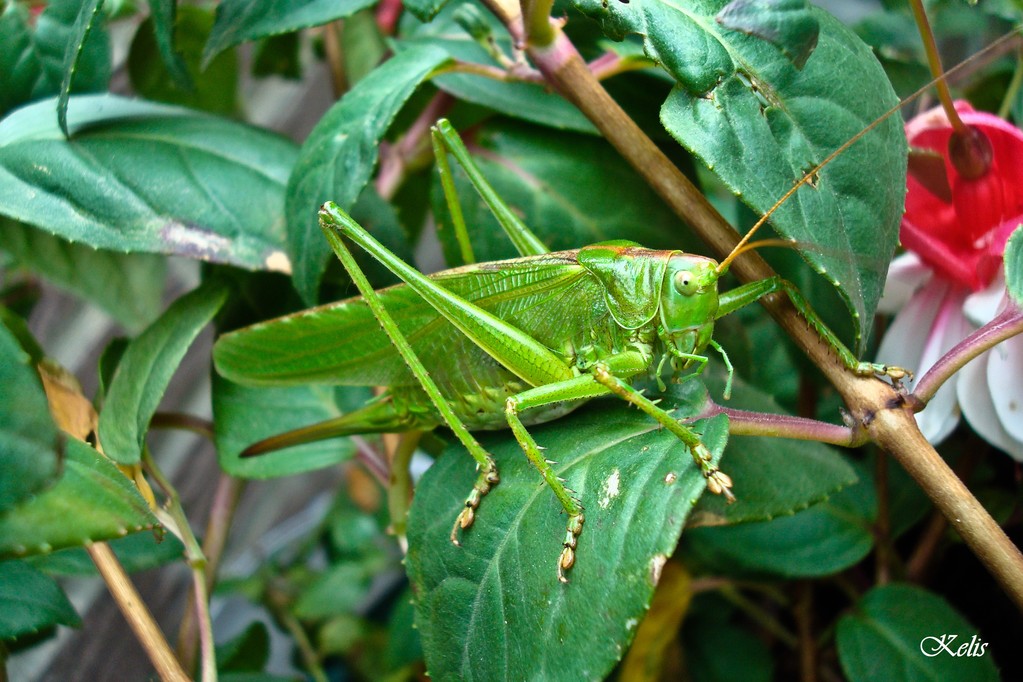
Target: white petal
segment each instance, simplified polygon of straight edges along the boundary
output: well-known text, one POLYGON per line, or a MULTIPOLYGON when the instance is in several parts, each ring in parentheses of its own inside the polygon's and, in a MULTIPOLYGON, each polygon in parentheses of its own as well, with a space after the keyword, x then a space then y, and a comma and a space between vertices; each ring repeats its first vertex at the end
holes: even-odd
POLYGON ((932 271, 928 266, 924 265, 917 255, 911 252, 907 252, 893 260, 889 267, 884 293, 878 305, 878 311, 884 313, 895 313, 899 311, 908 303, 914 292, 922 286, 932 276, 932 271))
POLYGON ((987 373, 987 380, 994 409, 1003 427, 1009 436, 1023 444, 1023 338, 1016 336, 1003 342, 988 352, 987 373))
MULTIPOLYGON (((973 330, 962 314, 962 302, 968 292, 953 287, 942 280, 934 279, 917 293, 896 317, 881 343, 877 356, 879 361, 912 369, 919 377, 953 346, 973 330)), ((953 377, 938 390, 924 410, 915 416, 924 436, 932 443, 938 443, 950 434, 958 424, 959 416, 956 392, 957 377, 953 377)))
POLYGON ((1005 301, 1006 287, 1003 270, 999 269, 998 273, 988 287, 967 297, 964 303, 964 313, 971 322, 978 327, 982 326, 993 319, 1002 308, 1005 301))
POLYGON ((957 392, 964 416, 976 432, 989 443, 1003 450, 1018 461, 1023 462, 1023 443, 1013 438, 1005 431, 996 413, 987 382, 989 351, 970 362, 958 374, 959 378, 957 392))
POLYGON ((953 432, 958 425, 960 417, 960 412, 957 395, 958 374, 940 387, 924 410, 915 415, 920 431, 929 442, 935 445, 939 444, 953 432))
POLYGON ((877 353, 877 361, 910 369, 918 375, 928 368, 921 365, 921 360, 944 296, 950 286, 940 280, 936 280, 917 292, 897 314, 882 340, 877 353))

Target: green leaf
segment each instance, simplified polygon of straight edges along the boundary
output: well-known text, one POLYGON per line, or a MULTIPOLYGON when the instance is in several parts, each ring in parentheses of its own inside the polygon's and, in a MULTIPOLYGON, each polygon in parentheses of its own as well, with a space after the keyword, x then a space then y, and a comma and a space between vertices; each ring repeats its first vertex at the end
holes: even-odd
POLYGON ((68 42, 65 50, 62 69, 63 75, 57 101, 57 118, 60 129, 66 137, 70 136, 67 118, 67 110, 73 81, 89 35, 97 21, 101 21, 100 11, 104 0, 82 0, 77 17, 71 29, 68 42))
POLYGON ((207 284, 181 297, 161 316, 128 345, 110 383, 99 419, 99 436, 105 452, 111 459, 123 465, 139 462, 149 423, 173 375, 187 350, 199 332, 212 318, 226 299, 227 291, 219 286, 207 284))
MULTIPOLYGON (((730 505, 718 496, 703 496, 689 519, 689 526, 730 524, 769 520, 776 517, 789 515, 822 501, 841 490, 858 482, 856 472, 836 450, 818 442, 762 437, 732 437, 722 459, 722 469, 733 479, 737 501, 730 505)), ((779 414, 784 412, 771 396, 736 378, 734 382, 734 398, 726 403, 727 408, 779 414)), ((724 380, 718 375, 705 376, 712 395, 720 395, 724 380)))
POLYGON ((135 487, 116 467, 111 461, 83 442, 69 437, 66 442, 66 456, 62 477, 52 486, 25 503, 0 515, 0 558, 15 557, 49 552, 58 549, 121 537, 130 533, 156 527, 157 520, 135 487))
POLYGON ((369 74, 382 60, 387 54, 389 49, 372 10, 361 11, 347 18, 341 36, 341 42, 345 57, 344 65, 346 78, 350 84, 356 84, 369 74))
MULTIPOLYGON (((64 56, 81 4, 80 0, 55 0, 45 5, 45 9, 33 24, 27 5, 20 2, 6 2, 0 17, 0 90, 0 116, 26 103, 58 94, 64 74, 63 68, 64 56)), ((102 26, 95 26, 78 59, 78 71, 72 89, 78 93, 105 90, 110 77, 111 67, 107 35, 102 26)))
POLYGON ((308 304, 316 303, 319 283, 325 268, 330 249, 318 225, 317 210, 325 202, 331 199, 347 210, 351 208, 370 178, 378 158, 378 145, 396 115, 421 82, 438 66, 446 61, 447 54, 438 48, 423 46, 400 53, 365 77, 324 115, 304 143, 288 183, 286 206, 291 260, 295 267, 293 275, 296 288, 308 304))
MULTIPOLYGON (((871 477, 862 471, 859 482, 827 500, 795 514, 767 521, 735 525, 693 528, 685 533, 681 549, 688 560, 696 562, 710 571, 739 576, 769 574, 791 577, 806 577, 828 575, 844 569, 856 563, 869 553, 873 546, 872 522, 876 515, 876 500, 871 477)), ((728 471, 726 461, 723 470, 728 471)))
POLYGON ((690 611, 686 614, 682 637, 689 679, 719 682, 770 682, 775 679, 774 672, 775 663, 766 643, 747 628, 742 627, 729 617, 735 611, 734 607, 718 595, 705 593, 695 595, 690 611), (729 655, 722 655, 726 650, 729 655))
POLYGON ((375 0, 225 0, 217 6, 216 20, 203 54, 203 67, 211 62, 214 56, 223 50, 243 42, 324 24, 350 15, 373 4, 375 0))
MULTIPOLYGON (((607 142, 587 135, 549 130, 501 119, 476 129, 474 140, 467 140, 475 162, 500 196, 552 250, 571 249, 610 239, 629 238, 651 248, 680 248, 677 218, 607 142)), ((458 192, 477 262, 515 257, 519 255, 459 166, 453 164, 458 192)), ((461 264, 458 246, 436 172, 432 198, 440 238, 448 264, 461 264)))
MULTIPOLYGON (((503 82, 481 76, 466 74, 448 74, 436 78, 434 82, 439 88, 459 99, 490 108, 503 114, 554 128, 596 134, 596 129, 580 111, 561 96, 549 91, 539 84, 516 82, 503 82)), ((454 20, 460 5, 456 3, 449 6, 429 24, 416 25, 411 19, 402 24, 402 38, 395 46, 398 52, 428 45, 442 48, 454 59, 500 68, 504 68, 454 20)), ((511 41, 506 31, 494 15, 485 9, 479 13, 491 27, 496 45, 506 54, 511 54, 511 41)))
POLYGON ((79 627, 81 620, 65 594, 54 580, 23 561, 13 560, 0 562, 0 641, 34 633, 57 624, 79 627))
POLYGON ((1023 306, 1023 224, 1015 229, 1005 246, 1004 257, 1005 276, 1007 291, 1017 305, 1023 306))
POLYGON ((727 28, 758 37, 773 44, 784 53, 797 69, 802 69, 817 45, 819 33, 819 24, 806 0, 732 0, 715 17, 717 22, 727 28))
MULTIPOLYGON (((124 569, 130 573, 156 568, 183 559, 185 550, 183 544, 172 534, 155 531, 134 533, 124 537, 120 537, 107 542, 124 569)), ((34 556, 27 559, 33 566, 51 575, 99 575, 95 564, 84 548, 78 547, 69 547, 47 554, 34 556)))
MULTIPOLYGON (((818 48, 800 71, 775 47, 755 37, 727 30, 712 20, 725 3, 721 0, 681 3, 670 0, 635 0, 629 3, 575 0, 577 8, 600 21, 605 32, 618 40, 628 33, 642 34, 647 55, 659 62, 678 82, 661 109, 661 120, 669 132, 708 166, 757 213, 765 213, 798 179, 899 102, 870 50, 844 26, 818 8, 811 11, 821 27, 818 48)), ((800 250, 808 262, 838 288, 854 320, 858 347, 867 336, 895 246, 903 208, 907 148, 900 118, 893 115, 836 158, 773 215, 771 224, 783 236, 809 246, 800 250)))
POLYGON ((907 585, 890 584, 872 589, 862 598, 855 611, 842 616, 838 622, 836 636, 839 657, 845 674, 851 682, 885 679, 894 682, 938 682, 1000 680, 999 675, 986 644, 976 628, 972 626, 942 598, 920 588, 907 585))
POLYGON ((137 331, 150 322, 159 309, 165 278, 165 262, 163 258, 147 254, 125 254, 72 243, 37 229, 0 217, 0 250, 11 255, 14 265, 30 270, 70 293, 95 304, 108 313, 128 330, 137 331))
POLYGON ((299 618, 305 620, 315 620, 327 618, 335 615, 353 613, 359 604, 365 600, 371 583, 372 575, 368 566, 350 562, 343 562, 335 565, 315 579, 299 596, 294 606, 294 614, 299 618))
POLYGON ((297 33, 288 33, 270 37, 260 42, 256 49, 252 66, 252 75, 258 77, 279 76, 286 79, 296 80, 300 79, 302 74, 301 35, 297 33))
POLYGON ((270 638, 266 625, 259 621, 252 623, 240 634, 228 641, 216 646, 216 657, 218 672, 261 672, 267 663, 270 650, 270 638))
POLYGON ((291 271, 284 249, 285 229, 282 214, 285 182, 295 158, 296 146, 281 137, 237 123, 174 107, 104 95, 74 97, 71 110, 72 141, 64 140, 49 116, 53 101, 28 106, 0 121, 0 213, 73 241, 111 250, 175 254, 253 269, 291 271))
MULTIPOLYGON (((179 90, 188 91, 195 86, 182 55, 175 47, 174 41, 176 32, 178 16, 176 0, 149 0, 150 12, 150 19, 145 23, 151 23, 155 42, 167 75, 169 75, 179 90)), ((181 35, 191 38, 191 34, 182 31, 181 35)), ((186 10, 192 6, 184 6, 186 10)), ((136 33, 136 42, 139 40, 136 33)))
MULTIPOLYGON (((554 469, 578 494, 586 510, 586 525, 579 539, 576 561, 565 584, 559 583, 556 568, 566 530, 565 512, 509 434, 484 439, 500 468, 501 481, 483 500, 473 525, 461 533, 461 547, 453 546, 449 538, 451 527, 476 476, 473 462, 460 447, 450 448, 424 475, 417 487, 409 518, 407 567, 416 598, 416 612, 429 674, 437 679, 563 679, 569 670, 573 679, 603 679, 623 653, 650 602, 663 563, 673 551, 688 512, 706 486, 687 449, 645 415, 613 403, 589 408, 532 431, 548 457, 558 462, 554 469)), ((726 440, 727 420, 721 417, 695 424, 716 457, 726 440)), ((688 404, 687 413, 699 403, 698 397, 688 404)))
POLYGON ((4 325, 0 324, 0 512, 8 510, 40 489, 56 476, 61 442, 56 428, 50 416, 47 400, 31 358, 20 346, 16 338, 4 325))
POLYGON ((166 62, 158 57, 162 50, 159 33, 154 33, 155 15, 141 25, 135 35, 128 58, 128 71, 135 92, 148 99, 188 107, 226 116, 235 115, 237 111, 238 71, 237 57, 233 52, 221 55, 200 71, 200 60, 205 38, 209 34, 213 24, 213 11, 186 5, 177 10, 176 26, 178 30, 175 56, 185 70, 183 83, 167 68, 166 62))
POLYGON ((449 0, 408 0, 402 4, 416 18, 422 22, 430 22, 449 2, 449 0))
MULTIPOLYGON (((323 386, 302 386, 278 388, 252 388, 239 385, 214 374, 212 396, 216 446, 220 465, 230 475, 245 478, 270 478, 286 476, 334 465, 351 457, 355 446, 347 439, 335 439, 306 444, 251 458, 242 458, 238 455, 247 447, 264 438, 340 416, 339 393, 352 390, 323 386)), ((370 395, 360 390, 361 395, 370 395)))

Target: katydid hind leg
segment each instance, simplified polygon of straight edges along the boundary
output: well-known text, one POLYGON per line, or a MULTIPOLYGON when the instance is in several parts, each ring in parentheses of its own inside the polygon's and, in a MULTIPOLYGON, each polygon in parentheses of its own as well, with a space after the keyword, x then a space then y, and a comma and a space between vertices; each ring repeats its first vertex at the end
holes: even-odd
POLYGON ((431 429, 436 424, 428 424, 407 414, 399 413, 389 395, 386 394, 369 402, 361 408, 335 418, 275 435, 257 442, 247 447, 239 456, 245 458, 252 457, 308 443, 344 436, 383 433, 398 433, 416 429, 431 429))
POLYGON ((458 544, 458 532, 467 528, 472 524, 481 500, 499 481, 497 468, 492 457, 471 434, 444 397, 403 334, 362 272, 348 248, 333 227, 342 225, 368 237, 367 233, 335 204, 327 202, 321 211, 321 226, 332 248, 386 334, 448 426, 475 460, 479 471, 474 487, 466 499, 464 508, 456 520, 451 533, 452 542, 458 544))
MULTIPOLYGON (((462 167, 476 191, 488 206, 494 216, 521 256, 540 255, 550 252, 546 246, 518 217, 509 205, 504 201, 485 178, 458 134, 447 119, 440 119, 432 131, 434 149, 443 182, 450 183, 442 186, 453 220, 462 213, 451 179, 450 171, 444 154, 445 150, 453 155, 462 167), (445 170, 447 170, 447 179, 445 182, 445 170)), ((461 239, 468 240, 463 221, 460 233, 456 224, 456 238, 459 242, 463 255, 467 252, 471 254, 471 246, 462 243, 461 239)))

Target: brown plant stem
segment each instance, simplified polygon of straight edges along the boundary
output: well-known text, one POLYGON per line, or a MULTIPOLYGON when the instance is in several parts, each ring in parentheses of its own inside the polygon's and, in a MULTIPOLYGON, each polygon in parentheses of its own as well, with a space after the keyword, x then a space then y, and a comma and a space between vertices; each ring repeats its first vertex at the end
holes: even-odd
POLYGON ((266 605, 281 625, 291 634, 307 672, 314 682, 328 682, 329 679, 320 662, 319 657, 313 645, 298 619, 291 613, 289 605, 289 598, 281 588, 271 584, 267 586, 264 596, 266 605))
POLYGON ((798 594, 794 612, 799 640, 800 662, 800 676, 801 682, 817 682, 817 648, 813 633, 813 587, 810 581, 802 581, 798 587, 798 594))
POLYGON ((454 103, 454 98, 441 90, 433 97, 400 140, 382 152, 379 172, 375 183, 375 187, 379 195, 386 200, 390 200, 403 183, 413 159, 426 152, 429 148, 428 140, 431 128, 436 122, 454 103))
POLYGON ((1019 609, 1023 611, 1023 555, 998 525, 921 434, 910 409, 907 405, 901 409, 887 409, 879 411, 869 423, 865 425, 875 442, 894 456, 921 486, 975 554, 994 576, 1019 609))
POLYGON ((890 583, 892 550, 891 545, 891 519, 889 478, 888 467, 888 455, 883 451, 877 453, 875 459, 875 483, 878 503, 877 520, 874 525, 875 541, 875 566, 876 584, 883 585, 890 583))
POLYGON ((726 413, 729 419, 729 433, 734 436, 764 436, 821 442, 844 447, 856 447, 868 441, 865 431, 858 431, 846 426, 837 425, 808 418, 727 408, 708 400, 707 406, 701 411, 699 418, 707 418, 726 413))
POLYGON ((191 529, 177 490, 159 468, 147 449, 143 449, 142 462, 146 470, 156 481, 167 497, 166 505, 167 511, 156 509, 157 514, 164 526, 175 532, 184 545, 186 558, 192 574, 192 583, 191 602, 197 614, 201 656, 201 678, 203 682, 216 682, 217 676, 214 642, 210 615, 206 573, 206 559, 191 529))
POLYGON ((344 53, 340 42, 341 34, 344 29, 343 20, 336 20, 325 25, 322 30, 323 44, 331 77, 332 92, 336 98, 340 98, 349 88, 344 62, 344 53))
MULTIPOLYGON (((202 545, 202 553, 206 557, 205 586, 207 594, 212 591, 237 504, 246 485, 246 481, 221 473, 211 504, 206 531, 202 545)), ((186 608, 179 628, 177 644, 178 657, 185 669, 194 669, 199 643, 199 622, 195 588, 191 586, 189 590, 186 608)))
MULTIPOLYGON (((848 372, 828 345, 818 337, 783 293, 765 297, 760 301, 781 327, 790 335, 845 399, 853 419, 867 429, 872 439, 894 455, 944 513, 1023 611, 1023 556, 922 436, 902 395, 892 385, 848 372)), ((530 57, 552 85, 583 112, 622 155, 679 216, 688 222, 718 256, 723 258, 739 240, 738 234, 616 103, 600 85, 564 33, 557 29, 553 43, 542 48, 527 44, 530 57)), ((743 281, 765 279, 775 274, 760 256, 750 251, 734 261, 733 270, 743 281)))
MULTIPOLYGON (((925 577, 948 523, 947 519, 939 512, 935 512, 932 516, 921 536, 906 565, 906 575, 909 580, 915 582, 921 582, 925 577)), ((990 446, 977 444, 981 446, 967 448, 965 456, 959 461, 955 469, 956 475, 962 480, 969 480, 977 466, 990 449, 990 446)))
POLYGON ((966 128, 954 106, 940 58, 932 28, 926 14, 922 0, 910 0, 910 5, 921 36, 932 75, 937 78, 936 89, 943 108, 954 130, 960 133, 965 133, 966 128))
POLYGON ((129 578, 107 543, 94 543, 85 547, 106 584, 117 605, 163 681, 187 682, 189 678, 175 657, 162 633, 135 589, 129 578))

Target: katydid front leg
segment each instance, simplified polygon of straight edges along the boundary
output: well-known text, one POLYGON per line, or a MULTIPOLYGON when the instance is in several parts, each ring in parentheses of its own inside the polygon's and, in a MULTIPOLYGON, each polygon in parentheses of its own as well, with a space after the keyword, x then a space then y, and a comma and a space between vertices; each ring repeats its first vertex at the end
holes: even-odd
POLYGON ((831 348, 846 367, 860 376, 888 376, 895 382, 912 375, 910 371, 900 367, 860 361, 823 322, 797 287, 790 282, 777 276, 745 284, 735 289, 720 294, 716 320, 758 300, 764 296, 779 292, 785 293, 799 312, 831 348))

